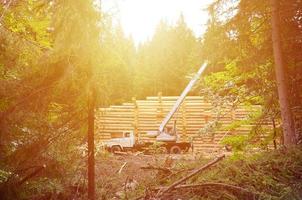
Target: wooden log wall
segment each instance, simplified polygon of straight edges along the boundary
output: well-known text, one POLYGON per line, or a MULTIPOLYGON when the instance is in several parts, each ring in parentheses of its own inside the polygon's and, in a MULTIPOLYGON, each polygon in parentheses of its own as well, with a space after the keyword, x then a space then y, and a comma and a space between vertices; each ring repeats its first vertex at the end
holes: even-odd
MULTIPOLYGON (((116 137, 120 137, 123 131, 133 131, 138 138, 143 141, 152 141, 156 139, 145 136, 147 131, 157 131, 161 122, 170 110, 176 101, 178 97, 174 96, 160 96, 148 97, 144 100, 139 100, 133 99, 131 103, 125 103, 121 105, 111 106, 107 108, 100 108, 97 113, 96 119, 96 139, 103 141, 116 137)), ((212 104, 203 100, 202 96, 188 96, 170 121, 168 125, 172 127, 175 119, 177 130, 180 135, 182 141, 192 141, 194 146, 194 151, 203 152, 215 151, 222 148, 220 142, 222 138, 235 134, 248 134, 253 125, 244 125, 232 132, 218 131, 213 135, 203 135, 199 134, 199 130, 202 128, 215 117, 217 113, 212 112, 213 108, 212 104)), ((254 106, 247 108, 243 106, 239 106, 235 110, 231 108, 226 108, 223 115, 220 119, 224 127, 228 125, 234 120, 238 120, 245 119, 251 111, 251 109, 259 109, 259 106, 254 106)))

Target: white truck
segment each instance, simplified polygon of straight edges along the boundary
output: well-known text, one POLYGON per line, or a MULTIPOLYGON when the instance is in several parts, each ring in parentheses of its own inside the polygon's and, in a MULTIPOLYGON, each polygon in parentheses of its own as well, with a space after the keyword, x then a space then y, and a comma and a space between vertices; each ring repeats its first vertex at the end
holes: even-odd
MULTIPOLYGON (((137 140, 136 139, 134 134, 133 131, 126 131, 122 133, 122 137, 120 138, 114 138, 104 142, 105 146, 106 149, 111 152, 122 151, 129 151, 127 150, 134 151, 149 151, 151 145, 154 145, 154 142, 141 142, 137 140)), ((157 141, 158 147, 162 147, 163 152, 167 152, 175 154, 177 154, 183 151, 185 152, 189 150, 191 146, 191 143, 187 142, 172 141, 168 142, 157 141)))
MULTIPOLYGON (((200 68, 196 75, 193 77, 189 83, 175 103, 171 110, 164 119, 161 124, 158 131, 148 131, 147 134, 148 137, 155 137, 157 142, 159 143, 159 146, 163 148, 169 153, 177 154, 183 151, 185 152, 189 150, 192 146, 190 142, 183 142, 179 140, 179 136, 176 129, 176 120, 174 123, 173 127, 167 127, 168 122, 169 122, 175 113, 179 108, 187 95, 205 69, 208 63, 204 63, 200 68)), ((105 148, 112 152, 116 151, 139 150, 143 150, 149 147, 155 143, 153 142, 142 142, 136 139, 133 131, 126 131, 122 133, 122 138, 114 138, 104 142, 105 148)))

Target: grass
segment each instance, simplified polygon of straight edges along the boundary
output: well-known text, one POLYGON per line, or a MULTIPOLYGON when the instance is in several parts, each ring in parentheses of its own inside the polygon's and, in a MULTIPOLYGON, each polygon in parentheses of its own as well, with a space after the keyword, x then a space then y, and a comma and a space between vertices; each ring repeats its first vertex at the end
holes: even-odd
MULTIPOLYGON (((255 196, 245 194, 222 187, 205 187, 193 189, 178 189, 172 193, 165 197, 165 199, 209 199, 213 200, 220 199, 254 199, 291 200, 297 200, 302 199, 302 149, 300 145, 298 147, 290 149, 283 149, 251 154, 247 152, 235 153, 210 169, 190 179, 186 184, 215 183, 221 183, 240 187, 252 192, 255 196)), ((186 163, 183 161, 177 161, 174 167, 178 170, 184 170, 183 172, 170 177, 164 181, 159 181, 158 177, 144 177, 149 180, 148 185, 140 186, 138 190, 130 192, 132 193, 142 194, 144 189, 147 191, 155 187, 162 186, 167 186, 187 174, 186 169, 190 169, 202 165, 208 161, 208 159, 200 159, 192 163, 186 163)))

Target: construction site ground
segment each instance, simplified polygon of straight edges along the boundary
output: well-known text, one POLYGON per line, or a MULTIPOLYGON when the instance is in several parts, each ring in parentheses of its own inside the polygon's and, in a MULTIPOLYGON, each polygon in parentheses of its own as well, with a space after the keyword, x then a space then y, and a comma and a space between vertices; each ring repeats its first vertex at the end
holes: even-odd
MULTIPOLYGON (((97 191, 97 196, 101 199, 135 199, 145 194, 147 188, 153 188, 157 185, 166 181, 164 180, 169 178, 170 172, 165 172, 164 169, 171 169, 172 173, 184 170, 185 169, 194 169, 199 166, 218 156, 218 153, 207 154, 195 153, 191 152, 183 154, 159 154, 147 155, 140 153, 127 153, 123 152, 116 154, 107 152, 103 152, 96 157, 96 181, 97 187, 102 189, 97 191), (162 168, 164 170, 150 169, 142 169, 146 167, 162 168)), ((224 154, 229 154, 228 152, 224 152, 224 154)))
POLYGON ((302 199, 302 156, 302 148, 296 148, 294 149, 285 149, 253 152, 249 151, 244 153, 236 152, 218 152, 211 154, 195 154, 191 152, 177 155, 161 154, 145 155, 141 153, 124 153, 114 154, 107 152, 99 153, 96 157, 96 185, 97 199, 154 199, 176 199, 180 200, 191 199, 302 199), (174 185, 170 191, 164 190, 174 185))

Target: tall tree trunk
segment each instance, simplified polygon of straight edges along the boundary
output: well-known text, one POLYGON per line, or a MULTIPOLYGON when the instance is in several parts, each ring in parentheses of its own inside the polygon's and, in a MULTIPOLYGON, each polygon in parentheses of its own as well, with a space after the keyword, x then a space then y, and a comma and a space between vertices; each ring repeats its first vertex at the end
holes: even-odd
POLYGON ((96 94, 94 86, 90 82, 90 86, 88 94, 88 199, 90 200, 94 200, 95 198, 95 167, 94 148, 94 113, 96 98, 96 94))
POLYGON ((284 146, 288 147, 296 144, 296 140, 294 124, 291 111, 290 106, 288 91, 288 83, 286 77, 286 72, 283 59, 281 45, 281 40, 279 24, 279 0, 271 0, 272 10, 272 36, 273 48, 275 64, 275 68, 276 76, 278 91, 279 100, 281 112, 282 123, 284 139, 284 146))

